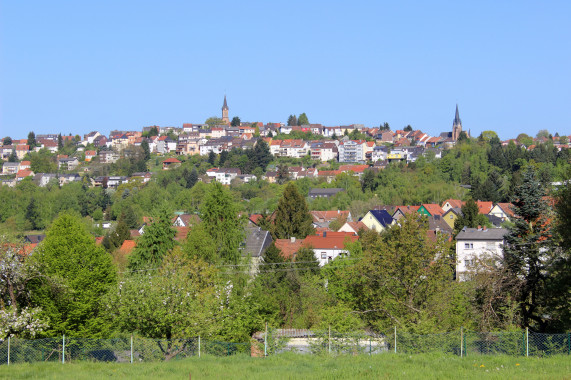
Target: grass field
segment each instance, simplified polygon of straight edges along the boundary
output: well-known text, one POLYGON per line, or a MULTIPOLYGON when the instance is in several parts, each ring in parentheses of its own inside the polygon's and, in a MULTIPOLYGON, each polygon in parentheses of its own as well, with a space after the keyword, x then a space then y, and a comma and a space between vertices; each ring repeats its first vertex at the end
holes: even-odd
POLYGON ((287 379, 342 379, 359 378, 382 379, 481 379, 571 379, 571 356, 557 356, 545 358, 531 358, 503 356, 479 356, 461 358, 456 356, 387 354, 368 356, 341 356, 337 357, 285 354, 264 358, 253 358, 246 356, 214 357, 192 358, 167 362, 143 363, 130 364, 85 362, 67 363, 45 363, 5 365, 0 366, 0 379, 106 379, 110 378, 153 379, 165 380, 170 379, 189 379, 189 375, 194 379, 287 379))

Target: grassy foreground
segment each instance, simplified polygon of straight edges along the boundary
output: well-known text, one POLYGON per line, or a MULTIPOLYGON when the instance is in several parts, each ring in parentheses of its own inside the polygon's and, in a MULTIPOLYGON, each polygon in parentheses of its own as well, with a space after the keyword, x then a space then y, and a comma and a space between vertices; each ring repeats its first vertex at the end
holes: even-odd
POLYGON ((481 378, 498 379, 571 379, 571 356, 559 356, 544 358, 532 358, 501 356, 479 356, 461 358, 436 354, 407 355, 403 354, 389 354, 333 357, 289 354, 283 354, 266 358, 253 358, 246 356, 192 358, 167 362, 143 363, 130 364, 85 362, 67 363, 44 363, 5 365, 0 366, 0 378, 13 379, 103 379, 112 378, 153 379, 189 379, 189 374, 194 379, 218 379, 222 378, 265 379, 299 378, 308 379, 346 379, 350 378, 399 379, 431 378, 440 379, 454 378, 471 379, 481 378))

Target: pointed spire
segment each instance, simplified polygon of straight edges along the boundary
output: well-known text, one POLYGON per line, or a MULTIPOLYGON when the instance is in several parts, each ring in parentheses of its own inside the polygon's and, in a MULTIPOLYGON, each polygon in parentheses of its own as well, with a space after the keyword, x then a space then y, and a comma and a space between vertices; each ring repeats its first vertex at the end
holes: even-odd
POLYGON ((456 109, 455 116, 453 124, 456 125, 461 125, 461 121, 459 116, 458 105, 457 103, 456 105, 456 109))
POLYGON ((224 97, 224 102, 222 108, 222 110, 227 110, 229 109, 227 104, 226 95, 224 97))

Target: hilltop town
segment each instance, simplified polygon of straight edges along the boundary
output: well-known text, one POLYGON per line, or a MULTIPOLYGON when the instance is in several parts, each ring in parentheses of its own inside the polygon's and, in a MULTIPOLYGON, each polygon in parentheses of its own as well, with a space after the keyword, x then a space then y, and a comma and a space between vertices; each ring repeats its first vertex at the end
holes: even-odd
MULTIPOLYGON (((524 134, 502 142, 492 130, 473 136, 463 128, 457 105, 450 129, 434 137, 408 126, 394 132, 387 123, 375 128, 310 124, 306 114, 290 115, 287 123, 248 123, 229 117, 228 101, 224 98, 221 117, 212 117, 202 124, 184 124, 180 127, 148 126, 139 131, 94 131, 82 136, 29 133, 27 139, 2 138, 2 185, 0 189, 0 233, 4 242, 4 259, 40 269, 47 276, 68 276, 67 270, 106 284, 101 288, 141 292, 147 272, 172 273, 168 286, 189 286, 197 275, 204 281, 194 296, 207 299, 198 313, 190 303, 187 316, 169 309, 186 326, 190 317, 217 321, 188 331, 234 341, 248 339, 268 318, 278 327, 310 328, 330 323, 347 324, 375 330, 387 328, 397 320, 412 331, 439 331, 468 325, 481 330, 526 325, 545 331, 562 326, 558 308, 548 316, 526 306, 507 317, 497 312, 525 304, 531 292, 547 290, 536 281, 523 287, 521 274, 502 272, 507 259, 529 251, 528 243, 520 241, 528 225, 534 226, 533 261, 544 276, 562 262, 560 239, 554 231, 564 228, 557 210, 563 204, 571 170, 569 137, 540 130, 534 138, 524 134), (81 272, 86 260, 95 260, 103 272, 81 272), (469 305, 469 310, 457 318, 455 301, 469 305), (229 294, 223 306, 215 306, 224 291, 229 294), (237 330, 226 329, 229 320, 237 330), (328 313, 339 316, 333 323, 328 313), (496 293, 499 281, 503 291, 496 293)), ((69 328, 65 305, 45 295, 55 290, 45 284, 31 291, 22 285, 22 299, 6 297, 5 303, 36 306, 52 314, 37 311, 38 334, 47 336, 69 331, 98 335, 136 330, 144 336, 158 336, 143 324, 132 327, 131 314, 150 319, 134 306, 138 301, 107 295, 111 311, 98 302, 90 304, 97 315, 87 312, 69 328), (103 308, 119 322, 114 328, 106 324, 103 308), (27 297, 42 288, 41 298, 27 297), (87 326, 94 317, 98 324, 87 326)), ((148 288, 160 298, 166 287, 148 288)), ((565 279, 553 271, 553 282, 565 279)), ((88 292, 83 284, 73 291, 88 292)), ((24 319, 32 314, 17 314, 24 319)))

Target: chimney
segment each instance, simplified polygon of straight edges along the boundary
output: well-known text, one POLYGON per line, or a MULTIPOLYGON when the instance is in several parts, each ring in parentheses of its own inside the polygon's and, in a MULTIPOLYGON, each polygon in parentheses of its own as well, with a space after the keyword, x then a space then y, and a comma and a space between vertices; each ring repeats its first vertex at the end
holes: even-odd
POLYGON ((487 230, 487 227, 485 226, 482 227, 484 232, 485 231, 487 230))
POLYGON ((291 243, 295 243, 296 239, 295 237, 290 237, 290 241, 291 243))
POLYGON ((481 225, 478 225, 477 230, 479 231, 483 230, 482 229, 481 225))

